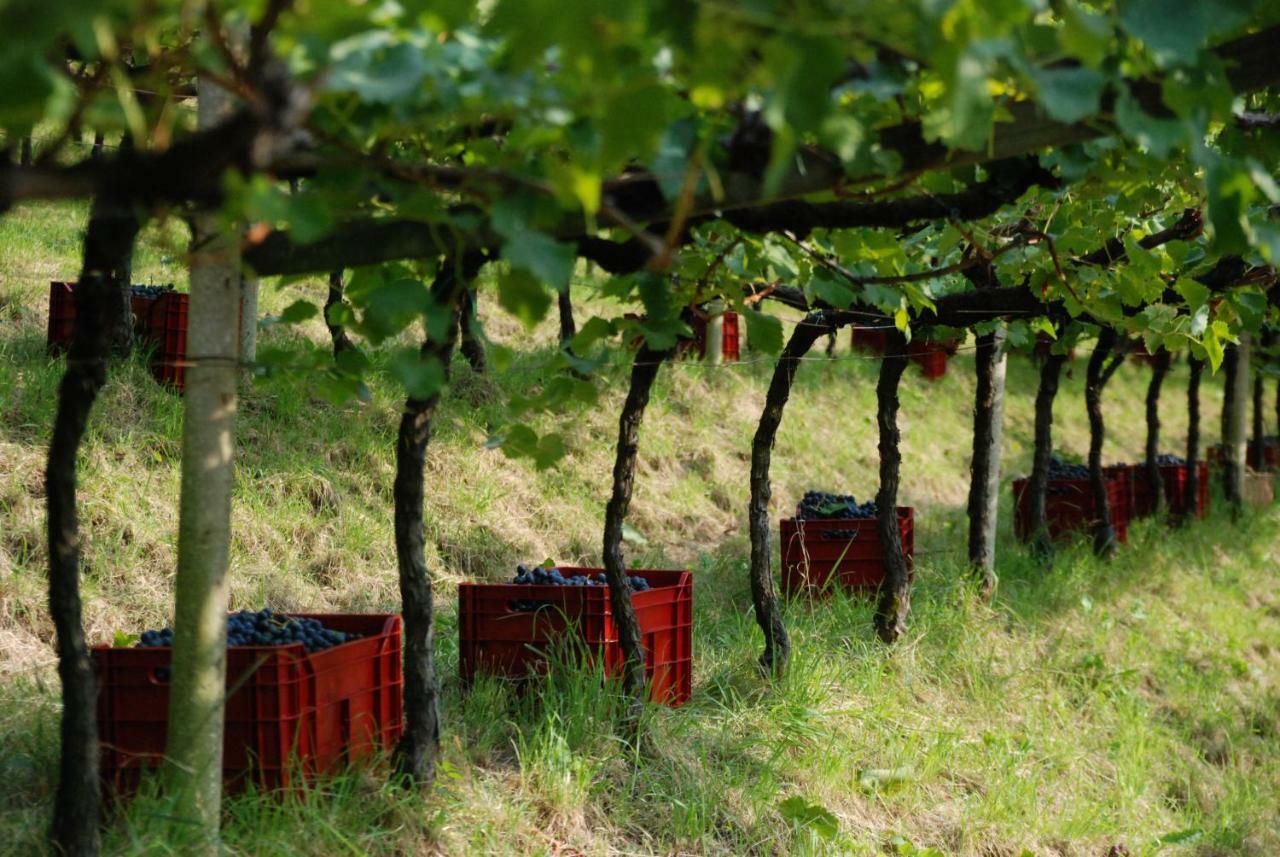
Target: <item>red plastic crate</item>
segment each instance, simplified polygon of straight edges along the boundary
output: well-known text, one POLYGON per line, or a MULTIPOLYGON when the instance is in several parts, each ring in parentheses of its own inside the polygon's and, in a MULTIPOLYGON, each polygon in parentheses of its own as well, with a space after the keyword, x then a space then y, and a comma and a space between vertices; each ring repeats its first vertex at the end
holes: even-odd
POLYGON ((148 328, 148 339, 154 343, 150 366, 153 375, 160 384, 170 386, 179 392, 185 389, 189 295, 185 293, 172 292, 161 296, 150 316, 148 328))
MULTIPOLYGON (((1187 504, 1186 492, 1189 479, 1189 465, 1160 465, 1167 511, 1171 517, 1183 514, 1187 504)), ((1144 464, 1135 464, 1131 466, 1130 480, 1132 485, 1133 503, 1131 518, 1154 514, 1154 497, 1151 491, 1144 464)), ((1209 470, 1207 462, 1198 462, 1197 467, 1198 475, 1195 508, 1196 517, 1202 518, 1206 515, 1209 504, 1209 470)))
MULTIPOLYGON (((1048 482, 1046 501, 1046 515, 1050 537, 1056 539, 1078 532, 1089 532, 1096 517, 1092 493, 1088 479, 1052 479, 1048 482)), ((1112 474, 1106 480, 1112 527, 1119 542, 1127 542, 1128 504, 1126 495, 1128 480, 1112 474)), ((1027 541, 1031 538, 1030 494, 1026 490, 1029 480, 1021 477, 1013 482, 1015 508, 1015 533, 1020 540, 1027 541)))
MULTIPOLYGON (((334 630, 364 634, 364 638, 308 655, 302 645, 228 648, 223 775, 229 788, 242 787, 251 781, 266 789, 289 785, 295 771, 309 776, 329 770, 345 760, 362 758, 391 748, 402 732, 402 664, 401 621, 398 615, 288 614, 315 618, 334 630)), ((120 792, 135 790, 142 772, 161 764, 167 735, 170 652, 168 647, 124 648, 98 646, 91 653, 99 689, 97 712, 103 778, 120 792)))
MULTIPOLYGON (((738 313, 731 311, 727 311, 722 314, 722 337, 721 354, 723 362, 737 362, 740 358, 740 323, 738 313)), ((695 315, 691 323, 694 333, 692 349, 696 350, 698 356, 705 359, 706 355, 709 319, 695 315)))
MULTIPOLYGON (((1258 447, 1251 440, 1247 443, 1246 454, 1246 462, 1247 466, 1256 470, 1269 469, 1275 469, 1280 466, 1280 448, 1274 441, 1267 439, 1263 444, 1261 456, 1259 456, 1258 447)), ((1223 467, 1226 457, 1225 451, 1221 444, 1216 444, 1208 448, 1208 463, 1217 468, 1223 467)))
POLYGON ((851 343, 854 348, 879 354, 883 354, 887 350, 889 329, 884 327, 867 327, 854 325, 851 329, 851 343))
MULTIPOLYGON (((878 588, 884 576, 884 552, 878 532, 876 519, 807 519, 787 518, 780 521, 782 589, 789 594, 826 589, 833 575, 838 575, 839 583, 847 589, 868 590, 878 588), (832 531, 854 531, 858 534, 852 538, 831 536, 832 531)), ((914 511, 912 507, 898 507, 899 528, 903 551, 909 569, 913 569, 914 537, 914 511)))
MULTIPOLYGON (((49 308, 47 330, 47 346, 50 353, 61 353, 69 350, 73 339, 75 322, 74 283, 54 281, 50 285, 49 308)), ((134 318, 135 333, 144 343, 150 341, 151 319, 159 301, 156 297, 134 294, 131 298, 131 307, 134 318)))
POLYGON ((740 318, 736 312, 727 312, 723 314, 722 333, 722 354, 724 362, 738 362, 740 358, 740 318))
MULTIPOLYGON (((548 646, 570 642, 570 633, 584 646, 589 658, 600 652, 606 676, 621 675, 623 659, 607 586, 463 583, 459 587, 459 673, 468 684, 479 673, 517 678, 546 671, 548 646)), ((628 573, 645 578, 652 588, 634 594, 633 601, 640 627, 651 701, 677 706, 689 700, 692 686, 692 574, 684 570, 633 570, 628 573)), ((599 574, 602 568, 560 567, 565 576, 599 574)))

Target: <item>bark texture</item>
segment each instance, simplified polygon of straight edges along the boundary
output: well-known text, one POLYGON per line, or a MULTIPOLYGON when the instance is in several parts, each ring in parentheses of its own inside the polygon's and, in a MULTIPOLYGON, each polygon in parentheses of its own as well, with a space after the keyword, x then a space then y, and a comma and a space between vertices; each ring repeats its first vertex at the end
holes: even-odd
MULTIPOLYGON (((217 212, 206 209, 193 215, 187 355, 192 364, 186 368, 177 567, 174 585, 174 640, 171 665, 170 712, 164 773, 166 787, 172 797, 173 832, 193 854, 217 855, 221 810, 226 671, 226 616, 229 599, 227 576, 230 549, 231 495, 234 482, 234 429, 237 399, 242 287, 238 235, 226 231, 217 212)), ((203 128, 217 123, 231 109, 229 93, 204 78, 199 82, 198 123, 203 128)))
MULTIPOLYGON (((433 782, 439 750, 439 679, 434 659, 434 600, 432 580, 425 560, 423 515, 424 501, 424 467, 434 416, 442 390, 423 398, 408 397, 400 422, 396 450, 396 472, 393 490, 395 539, 404 628, 404 732, 394 752, 393 765, 396 777, 422 786, 433 782)), ((449 307, 453 315, 442 340, 426 340, 421 349, 423 358, 439 360, 447 376, 458 333, 462 294, 483 263, 483 257, 467 256, 460 268, 446 259, 431 288, 436 304, 449 307)))
POLYGON ((1145 477, 1151 492, 1154 514, 1161 515, 1166 506, 1163 480, 1159 464, 1160 429, 1159 400, 1163 382, 1170 368, 1171 356, 1167 350, 1161 348, 1154 357, 1152 372, 1146 396, 1146 413, 1147 431, 1145 455, 1145 477))
POLYGON ((460 350, 474 372, 484 374, 487 369, 487 364, 483 341, 479 329, 476 292, 468 287, 462 292, 459 316, 460 350))
POLYGON ((1051 562, 1053 555, 1053 549, 1047 526, 1046 492, 1048 484, 1049 468, 1053 450, 1052 434, 1053 406, 1059 387, 1062 368, 1067 359, 1066 355, 1050 353, 1041 365, 1039 383, 1035 404, 1035 418, 1033 466, 1026 490, 1030 495, 1030 526, 1033 552, 1051 562))
POLYGON ((1247 456, 1250 358, 1250 340, 1248 332, 1240 334, 1240 343, 1235 346, 1235 370, 1228 380, 1230 387, 1230 407, 1223 406, 1227 413, 1224 443, 1226 447, 1227 499, 1237 513, 1243 506, 1247 456))
POLYGON ((178 833, 193 836, 193 853, 216 854, 220 819, 226 670, 226 617, 229 601, 228 571, 231 533, 231 495, 234 484, 234 439, 240 342, 237 327, 240 316, 241 279, 238 263, 238 236, 225 232, 216 213, 203 212, 196 215, 190 266, 190 301, 187 352, 191 365, 186 369, 177 568, 174 585, 174 635, 170 695, 170 723, 166 751, 166 783, 175 799, 174 812, 178 833))
POLYGON ((1090 441, 1088 462, 1090 487, 1094 503, 1093 548, 1096 555, 1105 556, 1113 554, 1116 548, 1116 534, 1111 518, 1111 509, 1105 475, 1102 468, 1102 454, 1105 437, 1105 427, 1101 404, 1103 388, 1123 357, 1115 353, 1116 334, 1113 328, 1103 327, 1087 366, 1085 395, 1090 431, 1090 441))
POLYGON ((770 468, 772 451, 794 378, 803 357, 812 347, 819 336, 830 330, 823 313, 813 313, 797 325, 779 357, 766 395, 765 404, 753 439, 750 478, 749 528, 751 543, 751 588, 756 620, 763 633, 765 643, 759 664, 767 672, 778 676, 784 671, 790 655, 790 641, 781 614, 774 586, 771 564, 772 553, 769 505, 771 498, 770 468))
POLYGON ((1195 518, 1198 505, 1199 484, 1200 412, 1200 401, 1199 390, 1205 362, 1192 356, 1188 359, 1189 371, 1187 398, 1188 425, 1185 458, 1188 468, 1188 475, 1185 488, 1186 492, 1180 523, 1185 523, 1195 518))
POLYGON ((910 584, 907 564, 903 552, 897 509, 900 457, 897 417, 899 407, 898 388, 906 363, 904 337, 895 331, 892 335, 881 366, 877 389, 877 419, 879 432, 880 482, 876 500, 878 508, 877 529, 884 555, 885 573, 880 586, 873 623, 880 638, 884 643, 893 643, 905 633, 910 606, 910 584))
POLYGON ((58 403, 46 466, 47 531, 49 555, 49 608, 56 632, 59 676, 62 688, 59 775, 49 839, 55 852, 76 857, 98 853, 99 796, 99 753, 96 723, 96 687, 83 626, 79 584, 80 546, 77 507, 77 455, 95 399, 105 382, 114 316, 119 312, 119 293, 128 286, 128 266, 139 223, 131 209, 115 201, 97 198, 92 206, 85 241, 83 270, 75 291, 76 324, 67 366, 59 388, 58 403))
POLYGON ((335 359, 344 352, 354 348, 354 344, 346 333, 343 325, 334 322, 332 313, 336 307, 344 306, 343 270, 335 270, 329 274, 327 299, 324 308, 325 321, 331 337, 333 351, 335 359))
POLYGON ((1239 360, 1239 353, 1236 345, 1232 344, 1225 347, 1221 364, 1223 379, 1223 401, 1220 416, 1220 442, 1223 455, 1222 486, 1229 503, 1235 503, 1234 497, 1239 497, 1241 476, 1236 469, 1229 441, 1232 433, 1231 424, 1231 416, 1236 407, 1235 402, 1237 387, 1236 382, 1239 360))
POLYGON ((566 285, 558 294, 559 334, 561 344, 566 344, 576 336, 576 325, 574 317, 570 286, 566 285))
POLYGON ((623 681, 624 691, 631 700, 633 720, 643 706, 645 690, 644 654, 639 626, 632 599, 633 591, 629 581, 622 551, 622 532, 633 490, 639 433, 654 381, 662 364, 672 356, 672 350, 654 350, 645 345, 638 350, 633 364, 628 392, 619 419, 619 433, 612 479, 612 493, 606 509, 603 543, 603 559, 610 592, 612 610, 624 658, 623 681))
POLYGON ((983 597, 990 600, 997 583, 995 571, 995 549, 998 502, 1001 468, 1002 430, 1006 370, 1005 331, 1001 328, 978 336, 975 358, 977 381, 974 410, 973 448, 971 462, 971 479, 968 503, 969 533, 968 546, 969 560, 979 580, 983 597))

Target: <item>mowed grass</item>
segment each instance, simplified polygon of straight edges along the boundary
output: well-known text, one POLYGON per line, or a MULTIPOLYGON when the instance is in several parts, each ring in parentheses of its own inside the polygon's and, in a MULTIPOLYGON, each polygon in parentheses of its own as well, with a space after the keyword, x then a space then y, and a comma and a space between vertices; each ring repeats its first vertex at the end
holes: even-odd
MULTIPOLYGON (((963 566, 973 377, 967 350, 935 384, 909 369, 902 389, 903 500, 917 507, 917 563, 910 636, 890 650, 875 641, 865 600, 843 597, 787 605, 796 658, 786 679, 771 685, 754 668, 761 641, 750 610, 745 523, 749 448, 773 361, 756 353, 724 369, 683 362, 664 369, 644 424, 632 522, 647 542, 627 547, 635 566, 690 566, 696 573, 694 699, 681 709, 648 711, 646 752, 634 758, 612 731, 618 700, 596 677, 565 667, 531 695, 486 680, 463 694, 456 677, 456 582, 507 579, 517 561, 597 564, 625 366, 604 372, 597 406, 538 417, 539 430, 561 430, 571 451, 558 468, 540 472, 483 445, 506 422, 505 395, 541 383, 554 340, 552 321, 526 332, 481 296, 489 336, 521 352, 509 370, 478 378, 459 361, 428 458, 426 528, 440 606, 445 760, 437 788, 426 798, 388 788, 378 766, 356 769, 303 795, 233 797, 226 804, 227 851, 243 855, 420 854, 789 854, 1100 855, 1120 841, 1134 854, 1269 855, 1280 853, 1280 597, 1276 574, 1280 516, 1270 509, 1233 521, 1221 514, 1179 532, 1143 521, 1114 561, 1098 562, 1081 546, 1065 548, 1051 572, 1034 565, 1011 539, 1009 479, 1028 470, 1035 369, 1025 357, 1011 360, 997 602, 978 603, 963 566), (794 797, 835 819, 835 830, 781 807, 794 797)), ((380 375, 368 405, 331 406, 309 391, 306 378, 273 377, 247 385, 241 402, 232 572, 234 607, 351 611, 397 609, 390 501, 398 394, 380 375)), ((45 590, 42 466, 62 364, 43 353, 47 281, 76 277, 83 207, 23 208, 0 219, 0 853, 40 854, 56 774, 58 702, 45 590)), ((176 543, 182 401, 155 386, 140 360, 117 368, 95 410, 80 464, 85 620, 92 641, 168 621, 176 543)), ((844 340, 834 361, 817 355, 801 369, 774 454, 775 519, 809 487, 872 496, 876 485, 875 360, 849 353, 844 340)), ((146 799, 115 810, 105 838, 111 854, 183 852, 162 802, 146 799)), ((1108 460, 1136 460, 1142 451, 1145 368, 1124 366, 1107 392, 1108 460)), ((183 282, 180 228, 149 229, 134 275, 138 282, 183 282)), ((1083 360, 1077 360, 1056 407, 1058 447, 1084 454, 1083 360)), ((1183 452, 1186 367, 1167 381, 1162 409, 1170 452, 1183 452)), ((323 326, 265 330, 264 341, 294 349, 325 347, 323 326)), ((324 292, 321 277, 309 284, 263 287, 264 313, 324 292)), ((1216 442, 1221 383, 1204 385, 1205 441, 1216 442)), ((579 313, 620 311, 590 297, 584 274, 579 313)))

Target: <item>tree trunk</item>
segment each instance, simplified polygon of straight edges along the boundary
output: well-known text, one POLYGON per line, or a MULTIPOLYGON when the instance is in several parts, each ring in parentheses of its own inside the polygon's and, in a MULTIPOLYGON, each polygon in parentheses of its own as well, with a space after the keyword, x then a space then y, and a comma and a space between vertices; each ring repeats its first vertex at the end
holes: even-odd
POLYGON ((32 139, 30 135, 22 136, 20 143, 19 164, 25 167, 31 166, 34 160, 32 139))
POLYGON ((240 348, 239 359, 244 364, 251 364, 256 361, 259 279, 255 276, 242 273, 240 287, 239 323, 240 329, 240 348))
POLYGON ((332 319, 331 313, 335 308, 344 305, 344 288, 342 279, 343 275, 342 269, 330 272, 329 279, 328 295, 324 307, 324 317, 331 337, 333 351, 335 358, 345 351, 353 349, 354 345, 346 333, 343 325, 335 323, 332 319))
POLYGON ((1231 434, 1230 422, 1232 413, 1235 407, 1236 379, 1238 367, 1238 351, 1236 345, 1226 345, 1221 364, 1223 376, 1223 402, 1220 417, 1220 445, 1223 465, 1221 478, 1224 492, 1229 501, 1233 495, 1233 482, 1236 478, 1234 471, 1232 454, 1229 442, 1231 434))
POLYGON ((771 495, 770 472, 772 450, 795 375, 801 360, 822 333, 831 328, 823 322, 824 314, 816 313, 808 316, 796 326, 778 360, 767 392, 764 406, 753 441, 750 477, 749 529, 751 542, 751 588, 756 620, 764 635, 765 646, 759 661, 765 672, 776 676, 783 674, 790 655, 790 642, 775 593, 771 565, 772 551, 770 535, 769 506, 771 495))
POLYGON ((1264 411, 1265 385, 1264 375, 1259 371, 1254 371, 1253 376, 1252 419, 1252 438, 1250 442, 1249 464, 1259 471, 1265 467, 1265 457, 1266 437, 1264 411))
MULTIPOLYGON (((238 234, 225 230, 218 213, 204 210, 193 215, 187 353, 193 364, 186 369, 177 567, 174 585, 174 629, 165 782, 174 799, 173 813, 180 835, 193 837, 192 848, 196 854, 217 854, 221 803, 226 663, 226 620, 229 592, 227 580, 231 531, 231 494, 234 482, 234 434, 237 399, 241 281, 238 234)), ((210 127, 231 109, 228 93, 201 79, 198 106, 200 127, 210 127)))
POLYGON ((70 354, 61 384, 46 469, 47 530, 49 554, 49 610, 56 630, 59 676, 62 687, 59 772, 50 837, 54 851, 67 855, 92 855, 98 852, 99 790, 99 752, 95 714, 97 693, 83 626, 78 578, 80 551, 77 509, 77 455, 94 401, 106 378, 107 363, 122 284, 127 288, 129 260, 140 224, 132 208, 99 197, 93 203, 86 232, 83 271, 74 293, 76 320, 70 354))
POLYGON ((1067 359, 1066 355, 1050 353, 1041 366, 1039 383, 1035 405, 1035 421, 1033 463, 1031 475, 1026 488, 1030 495, 1030 527, 1033 552, 1051 564, 1053 555, 1052 543, 1048 532, 1046 498, 1049 468, 1053 450, 1052 436, 1053 406, 1058 390, 1062 368, 1067 359))
POLYGON ((645 345, 638 350, 633 365, 628 392, 619 420, 619 435, 613 472, 612 493, 606 509, 603 543, 603 558, 609 586, 612 610, 624 659, 623 683, 625 692, 631 700, 633 720, 643 706, 645 687, 644 655, 638 621, 632 601, 633 590, 629 582, 622 552, 622 531, 632 495, 639 432, 653 383, 662 364, 672 356, 672 350, 654 350, 645 345))
POLYGON ((1145 466, 1145 476, 1152 498, 1152 512, 1157 516, 1163 515, 1166 506, 1162 473, 1158 462, 1160 438, 1159 399, 1163 381, 1169 370, 1171 362, 1171 354, 1163 348, 1155 355, 1151 378, 1146 395, 1146 414, 1147 428, 1145 466))
POLYGON ((969 530, 969 560, 979 579, 984 599, 991 599, 997 582, 995 572, 995 548, 1001 464, 1002 426, 1007 358, 1004 346, 1006 335, 1003 327, 978 336, 975 356, 977 380, 974 411, 973 449, 971 461, 971 481, 968 504, 969 530))
POLYGON ((910 587, 907 564, 903 552, 897 509, 900 458, 897 413, 899 408, 898 387, 906 366, 905 341, 900 333, 893 331, 881 366, 877 388, 877 417, 879 432, 880 482, 876 500, 878 506, 877 529, 884 557, 885 572, 879 590, 874 620, 876 631, 884 643, 893 643, 905 633, 910 604, 910 587))
POLYGON ((1242 507, 1246 473, 1249 391, 1250 342, 1248 333, 1241 333, 1239 343, 1236 347, 1235 371, 1229 380, 1231 384, 1230 406, 1227 410, 1227 423, 1224 441, 1226 448, 1227 498, 1237 513, 1242 507))
POLYGON ((1094 504, 1093 549, 1098 556, 1109 556, 1116 550, 1116 535, 1111 519, 1111 508, 1108 495, 1107 484, 1102 467, 1102 454, 1105 435, 1105 428, 1101 405, 1102 392, 1109 374, 1106 367, 1108 359, 1119 359, 1113 357, 1116 335, 1112 328, 1103 326, 1087 367, 1085 395, 1090 429, 1090 440, 1088 464, 1090 486, 1094 504))
POLYGON ((103 131, 95 131, 91 151, 90 158, 95 161, 100 160, 104 152, 105 139, 103 131))
POLYGON ((558 294, 559 326, 559 338, 562 345, 566 344, 576 336, 576 326, 573 313, 573 307, 570 288, 567 284, 558 294))
POLYGON ((475 290, 468 288, 460 296, 459 326, 460 330, 460 350, 475 373, 482 374, 486 373, 487 365, 483 342, 478 333, 478 314, 475 290))
MULTIPOLYGON (((431 434, 431 423, 443 391, 439 391, 423 399, 407 398, 399 428, 396 451, 396 473, 393 492, 395 539, 404 628, 404 732, 395 751, 394 767, 397 777, 425 786, 433 781, 439 749, 439 681, 434 659, 434 600, 431 576, 425 560, 423 515, 425 457, 431 434)), ((481 256, 467 256, 459 271, 452 259, 444 261, 431 290, 436 305, 448 307, 453 314, 442 340, 423 342, 422 357, 440 361, 446 380, 459 328, 462 296, 485 260, 481 256)))
POLYGON ((1199 489, 1199 476, 1198 461, 1200 441, 1200 410, 1199 389, 1205 362, 1192 356, 1188 359, 1189 369, 1189 377, 1187 393, 1188 428, 1186 453, 1185 457, 1188 470, 1181 523, 1186 523, 1197 516, 1199 489))

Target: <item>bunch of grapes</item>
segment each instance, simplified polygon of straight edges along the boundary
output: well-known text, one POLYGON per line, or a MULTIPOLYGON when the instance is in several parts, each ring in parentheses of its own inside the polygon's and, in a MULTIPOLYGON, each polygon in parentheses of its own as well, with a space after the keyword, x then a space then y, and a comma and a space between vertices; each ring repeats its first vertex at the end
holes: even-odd
POLYGON ((1185 459, 1176 455, 1162 453, 1157 456, 1157 464, 1161 466, 1180 465, 1185 465, 1186 463, 1185 459))
MULTIPOLYGON (((302 643, 308 653, 314 653, 360 638, 360 634, 326 629, 318 619, 295 617, 274 613, 269 607, 255 613, 244 609, 227 617, 227 643, 228 647, 247 646, 277 646, 302 643)), ((173 645, 173 632, 168 626, 159 631, 147 630, 140 635, 139 647, 168 647, 173 645)))
POLYGON ((810 520, 831 519, 871 519, 877 516, 878 508, 874 500, 859 504, 853 495, 842 495, 810 490, 805 493, 798 507, 797 518, 810 520))
POLYGON ((171 285, 160 286, 150 285, 131 285, 131 291, 134 296, 143 297, 154 300, 158 298, 162 295, 174 291, 174 287, 171 285))
POLYGON ((1068 462, 1053 456, 1050 461, 1048 473, 1050 479, 1076 480, 1089 478, 1089 470, 1086 465, 1068 462))
MULTIPOLYGON (((559 568, 536 566, 531 569, 520 563, 517 567, 517 573, 512 582, 521 585, 556 585, 607 586, 607 576, 603 573, 597 573, 594 577, 578 574, 565 578, 559 568)), ((628 578, 634 591, 647 591, 650 587, 648 581, 641 576, 633 575, 628 578)))

